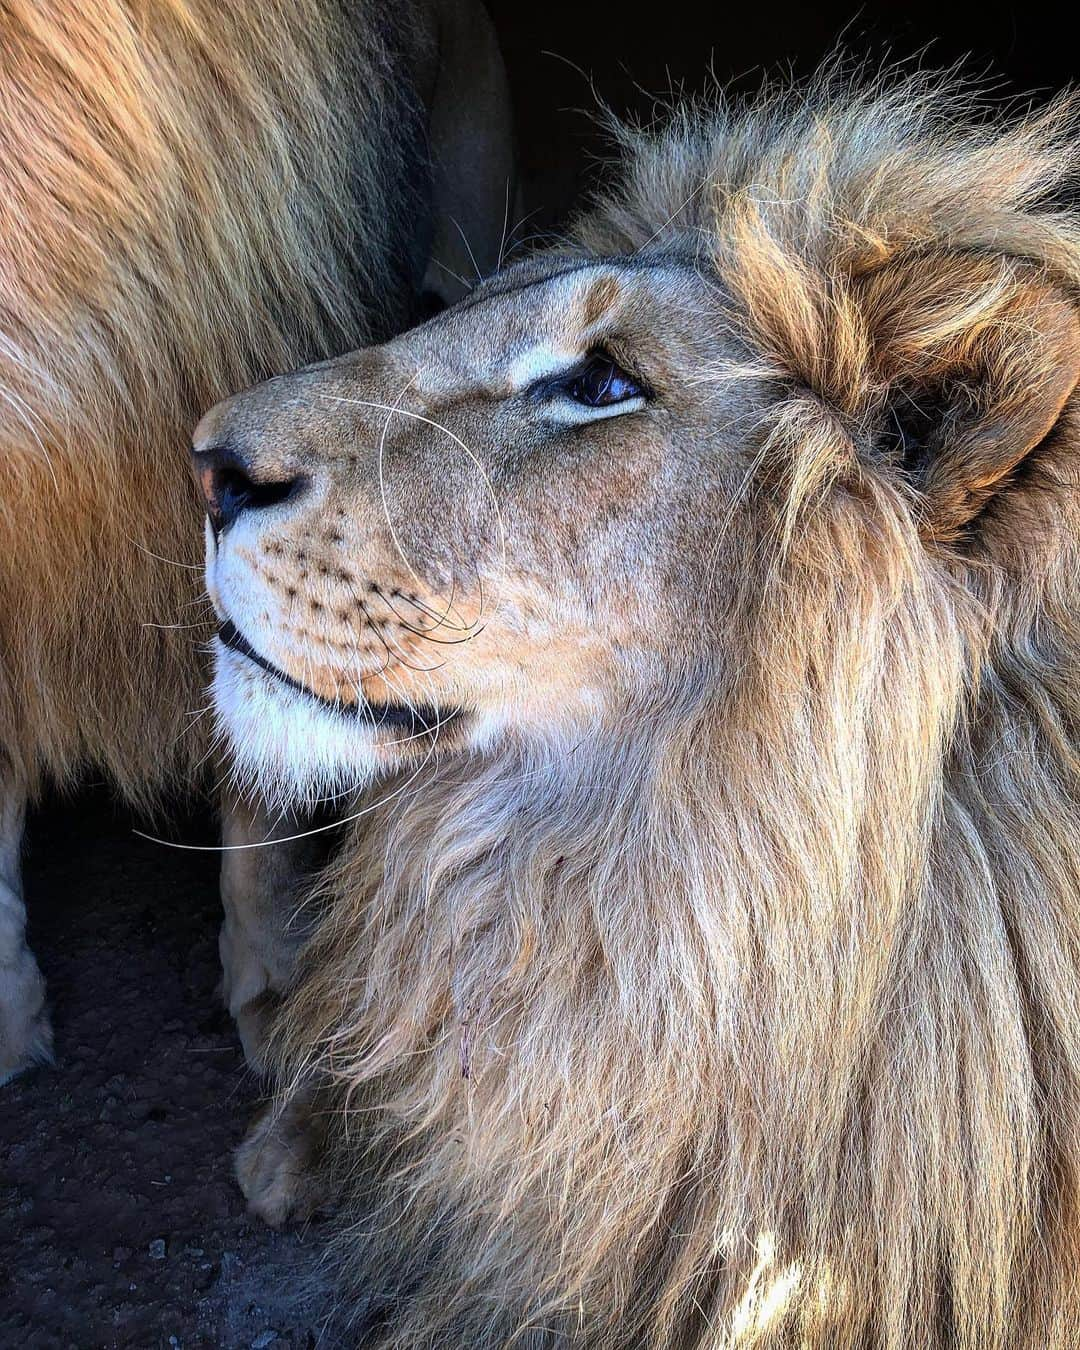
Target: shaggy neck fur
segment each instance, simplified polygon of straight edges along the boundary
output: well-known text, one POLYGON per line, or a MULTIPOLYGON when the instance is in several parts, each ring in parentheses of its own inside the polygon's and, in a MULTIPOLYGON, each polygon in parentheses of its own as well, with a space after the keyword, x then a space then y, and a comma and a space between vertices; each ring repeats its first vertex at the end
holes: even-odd
MULTIPOLYGON (((357 1122, 337 1160, 359 1187, 363 1287, 393 1301, 384 1343, 411 1347, 435 1329, 445 1345, 557 1344, 559 1334, 596 1346, 788 1343, 909 1346, 952 1334, 961 1346, 1070 1344, 1078 1313, 1070 1274, 1077 1252, 1080 1139, 1080 824, 1076 812, 1075 685, 1059 676, 1070 635, 1052 623, 1033 633, 1006 604, 997 577, 980 603, 934 568, 887 497, 829 521, 774 583, 750 635, 754 660, 720 701, 702 679, 693 712, 642 708, 563 753, 512 750, 486 763, 447 764, 363 841, 340 880, 341 901, 314 949, 292 1026, 326 1028, 319 1046, 294 1044, 290 1062, 316 1071, 357 1122), (859 554, 887 530, 889 566, 873 577, 852 569, 825 585, 811 563, 820 546, 859 554), (1003 620, 1012 638, 987 644, 1003 620), (1010 1340, 1021 1307, 1027 1334, 1010 1340)), ((1075 560, 1058 558, 1042 585, 1058 596, 1075 560)))
MULTIPOLYGON (((664 137, 638 145, 622 185, 579 230, 585 247, 618 254, 652 239, 683 203, 679 248, 707 246, 764 368, 792 388, 731 526, 754 565, 716 623, 743 660, 733 675, 703 664, 681 689, 629 696, 622 718, 558 753, 529 746, 442 764, 361 836, 330 885, 332 904, 283 1027, 285 1083, 319 1085, 336 1184, 355 1204, 345 1260, 374 1308, 378 1346, 671 1347, 774 1346, 1075 1350, 1080 1338, 1080 888, 1077 420, 1073 407, 963 536, 936 540, 909 484, 867 464, 889 377, 875 366, 856 284, 871 266, 946 242, 984 257, 1038 258, 1049 275, 1080 277, 1073 224, 1030 205, 1068 171, 1060 120, 950 140, 912 87, 890 101, 813 102, 715 125, 684 118, 664 137)), ((954 315, 943 304, 903 334, 917 366, 970 326, 988 332, 1005 286, 992 278, 954 315)))

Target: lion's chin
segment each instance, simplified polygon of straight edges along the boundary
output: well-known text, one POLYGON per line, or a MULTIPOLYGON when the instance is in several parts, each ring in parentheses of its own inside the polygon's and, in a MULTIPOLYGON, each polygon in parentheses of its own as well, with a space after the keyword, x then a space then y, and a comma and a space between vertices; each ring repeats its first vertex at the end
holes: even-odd
POLYGON ((353 710, 338 711, 290 686, 219 641, 215 643, 215 669, 212 690, 219 730, 229 743, 232 772, 239 786, 283 807, 310 806, 363 789, 388 766, 387 754, 379 749, 376 726, 353 710))
POLYGON ((214 642, 215 671, 212 689, 219 732, 230 743, 232 772, 238 786, 282 807, 314 806, 361 791, 375 778, 404 766, 415 768, 442 750, 460 747, 467 718, 460 709, 435 709, 416 704, 386 705, 366 701, 338 706, 311 692, 259 655, 231 623, 225 622, 214 642))

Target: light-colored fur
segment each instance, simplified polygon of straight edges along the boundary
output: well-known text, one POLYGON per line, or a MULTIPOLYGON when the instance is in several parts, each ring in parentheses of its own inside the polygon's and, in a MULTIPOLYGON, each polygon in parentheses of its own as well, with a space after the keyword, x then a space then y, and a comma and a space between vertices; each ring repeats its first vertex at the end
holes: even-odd
POLYGON ((135 8, 119 0, 45 5, 17 2, 5 10, 0 48, 3 270, 0 279, 0 640, 0 755, 20 781, 34 786, 43 770, 65 779, 83 759, 102 764, 133 796, 194 761, 206 745, 184 731, 184 714, 203 706, 198 640, 196 505, 185 463, 196 412, 230 389, 362 339, 372 331, 371 298, 390 292, 381 186, 397 166, 380 164, 379 98, 392 96, 367 78, 384 58, 377 35, 351 35, 332 7, 315 0, 279 5, 153 3, 135 8), (354 172, 374 200, 358 204, 349 183, 354 172))
MULTIPOLYGON (((196 498, 186 463, 191 432, 200 412, 230 389, 393 332, 412 320, 434 231, 427 140, 466 114, 465 71, 446 69, 446 46, 479 21, 472 4, 246 0, 13 0, 0 11, 0 789, 32 797, 46 779, 67 783, 88 763, 103 769, 127 796, 144 805, 166 784, 193 783, 210 745, 203 649, 212 632, 199 584, 196 498)), ((487 141, 472 146, 466 224, 482 209, 495 218, 474 245, 482 258, 496 253, 506 184, 507 109, 496 117, 501 71, 483 25, 475 36, 489 68, 473 76, 492 117, 487 141), (475 200, 486 171, 492 202, 475 200)), ((24 1013, 0 992, 0 1075, 25 1061, 24 1013)), ((20 904, 0 915, 0 969, 27 960, 20 904)), ((454 165, 438 163, 436 177, 448 181, 454 165)))
POLYGON ((264 657, 325 701, 286 688, 232 650, 219 653, 221 710, 243 751, 256 732, 241 693, 260 689, 258 745, 248 766, 265 780, 345 781, 390 766, 326 892, 329 909, 280 1025, 281 1100, 240 1154, 249 1199, 274 1219, 314 1199, 297 1163, 321 1151, 326 1191, 346 1207, 341 1276, 378 1347, 491 1346, 1073 1349, 1080 1344, 1080 487, 1079 221, 1068 209, 1080 143, 1070 103, 1010 124, 927 80, 858 92, 830 82, 744 111, 684 109, 662 132, 627 133, 622 177, 577 226, 574 247, 511 270, 444 317, 394 343, 234 399, 204 424, 208 440, 234 434, 255 475, 305 474, 306 495, 233 525, 211 556, 211 593, 264 657), (572 361, 599 344, 648 382, 650 402, 599 422, 515 373, 572 361), (371 718, 418 699, 457 718, 441 735, 404 748, 371 718), (322 759, 293 737, 318 718, 322 759))

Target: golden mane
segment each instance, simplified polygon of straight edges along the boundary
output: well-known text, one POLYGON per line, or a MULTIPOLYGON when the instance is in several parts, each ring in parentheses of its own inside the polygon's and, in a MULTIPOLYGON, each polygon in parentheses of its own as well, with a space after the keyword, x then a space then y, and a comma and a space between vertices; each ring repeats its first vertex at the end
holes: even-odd
POLYGON ((1032 345, 1032 288, 1052 282, 1074 301, 1080 277, 1079 217, 1065 208, 1080 147, 1071 102, 1009 124, 929 81, 848 94, 836 81, 743 111, 691 108, 660 133, 627 133, 624 176, 575 228, 588 253, 689 253, 713 274, 753 355, 751 370, 705 369, 701 378, 773 381, 772 427, 738 510, 764 525, 735 606, 745 667, 724 687, 673 672, 670 702, 637 708, 564 751, 522 742, 432 766, 383 812, 368 817, 329 885, 328 910, 280 1029, 283 1092, 316 1091, 332 1187, 353 1201, 342 1251, 378 1346, 769 1346, 1072 1350, 1080 1344, 1080 492, 1080 415, 1073 399, 1023 466, 1006 466, 999 495, 977 484, 961 501, 930 465, 922 515, 905 488, 866 469, 912 370, 933 383, 942 365, 992 371, 1006 391, 1003 416, 1024 415, 1026 390, 1057 378, 1032 345), (896 309, 899 284, 919 302, 896 309))
POLYGON ((310 0, 279 6, 155 0, 136 6, 117 0, 55 5, 13 0, 0 22, 0 557, 0 765, 31 788, 45 769, 62 779, 83 759, 93 760, 135 796, 175 771, 189 773, 207 740, 181 731, 184 712, 203 706, 205 678, 197 660, 198 511, 187 474, 186 447, 197 416, 226 393, 298 364, 355 346, 407 318, 387 307, 409 291, 394 271, 410 264, 395 234, 403 214, 398 185, 409 176, 393 159, 422 138, 418 107, 386 77, 388 44, 406 41, 383 4, 371 5, 361 34, 338 6, 310 0))

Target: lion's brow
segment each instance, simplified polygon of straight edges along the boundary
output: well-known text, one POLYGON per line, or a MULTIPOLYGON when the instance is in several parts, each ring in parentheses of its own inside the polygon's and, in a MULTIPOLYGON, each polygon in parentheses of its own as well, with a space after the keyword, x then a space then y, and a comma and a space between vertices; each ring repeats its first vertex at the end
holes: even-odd
POLYGON ((644 259, 631 255, 598 256, 579 262, 555 272, 546 273, 518 284, 508 284, 474 293, 458 302, 451 312, 456 314, 498 297, 523 292, 534 287, 552 282, 600 267, 609 266, 618 268, 622 271, 641 272, 668 270, 695 272, 701 269, 695 264, 670 255, 653 259, 644 259))

